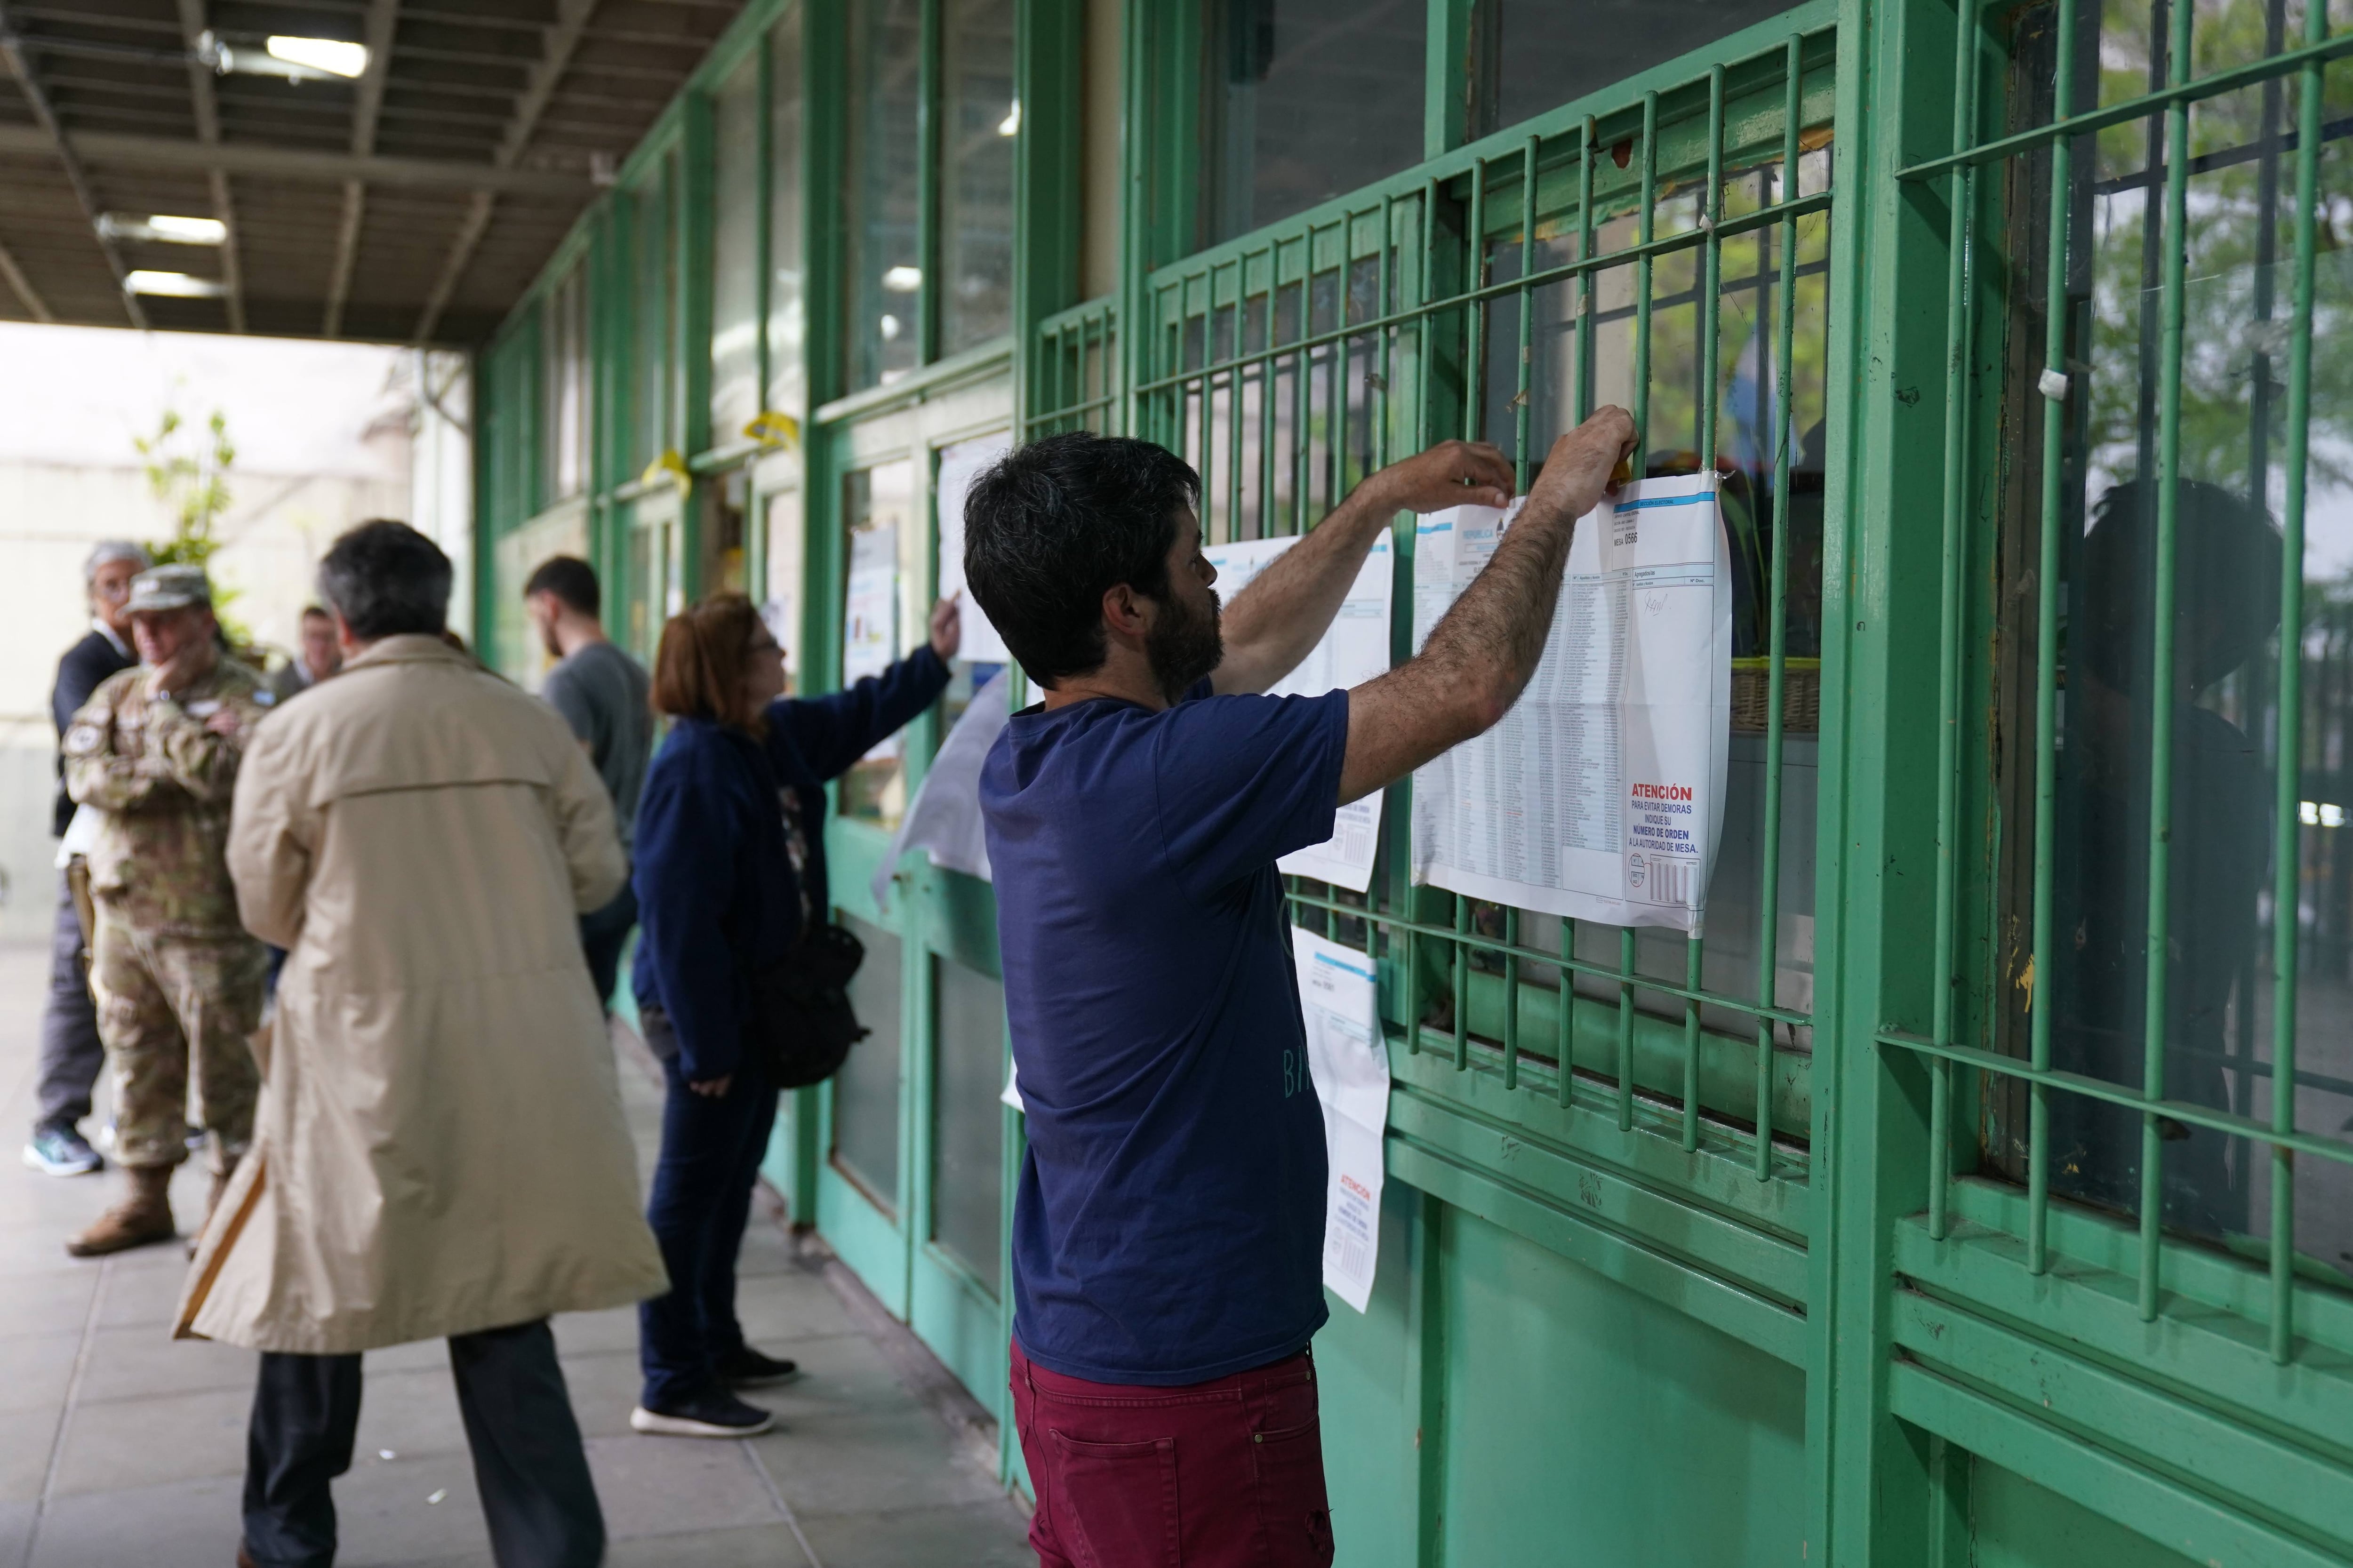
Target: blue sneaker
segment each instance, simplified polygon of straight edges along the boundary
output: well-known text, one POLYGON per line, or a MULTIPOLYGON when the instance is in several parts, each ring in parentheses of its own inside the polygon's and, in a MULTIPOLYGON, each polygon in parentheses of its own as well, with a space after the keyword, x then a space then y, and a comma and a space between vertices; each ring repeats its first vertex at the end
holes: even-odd
POLYGON ((49 1175, 62 1177, 90 1173, 102 1169, 103 1160, 77 1130, 71 1127, 37 1127, 22 1155, 25 1164, 49 1175))

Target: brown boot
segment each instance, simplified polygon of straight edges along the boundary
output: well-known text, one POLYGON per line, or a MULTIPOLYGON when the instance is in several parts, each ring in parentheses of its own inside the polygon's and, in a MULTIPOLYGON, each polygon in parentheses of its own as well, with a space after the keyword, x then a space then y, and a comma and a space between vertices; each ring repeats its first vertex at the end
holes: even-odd
POLYGON ((67 1251, 76 1257, 101 1256, 169 1239, 175 1235, 168 1193, 173 1169, 168 1166, 126 1167, 132 1188, 129 1197, 104 1214, 90 1228, 67 1241, 67 1251))

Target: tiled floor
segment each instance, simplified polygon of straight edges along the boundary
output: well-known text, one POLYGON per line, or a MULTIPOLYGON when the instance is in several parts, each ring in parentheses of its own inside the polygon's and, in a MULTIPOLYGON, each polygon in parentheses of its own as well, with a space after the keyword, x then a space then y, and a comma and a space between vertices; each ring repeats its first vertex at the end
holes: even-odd
MULTIPOLYGON (((781 1229, 755 1219, 744 1256, 743 1319, 761 1348, 801 1361, 808 1375, 769 1396, 782 1430, 747 1442, 703 1442, 635 1436, 626 1424, 636 1393, 634 1312, 624 1310, 557 1319, 556 1334, 612 1537, 611 1568, 1027 1568, 1023 1519, 995 1480, 977 1407, 945 1388, 946 1375, 834 1267, 796 1254, 781 1229)), ((16 946, 0 953, 0 1568, 227 1568, 233 1561, 253 1358, 243 1351, 166 1337, 185 1258, 168 1246, 85 1263, 68 1258, 60 1243, 115 1197, 117 1177, 46 1178, 13 1158, 28 1120, 46 953, 16 946)), ((338 1487, 343 1564, 470 1568, 491 1563, 443 1347, 437 1341, 368 1354, 358 1462, 338 1487)), ((642 1160, 651 1157, 659 1096, 632 1061, 622 1077, 642 1160)), ((187 1166, 174 1194, 185 1225, 199 1212, 202 1175, 187 1166)))

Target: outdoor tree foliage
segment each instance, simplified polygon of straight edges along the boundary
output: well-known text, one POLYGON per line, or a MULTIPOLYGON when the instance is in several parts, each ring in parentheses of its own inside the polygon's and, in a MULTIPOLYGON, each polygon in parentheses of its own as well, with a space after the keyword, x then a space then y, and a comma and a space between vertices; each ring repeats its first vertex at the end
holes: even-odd
MULTIPOLYGON (((200 427, 189 425, 176 408, 166 407, 153 436, 132 437, 152 492, 170 511, 174 520, 173 536, 150 547, 154 564, 189 564, 209 571, 209 562, 224 542, 216 534, 216 525, 232 500, 227 475, 237 458, 224 414, 216 408, 200 427)), ((241 647, 250 641, 244 629, 231 621, 226 610, 237 593, 216 582, 213 588, 214 607, 231 643, 241 647)))

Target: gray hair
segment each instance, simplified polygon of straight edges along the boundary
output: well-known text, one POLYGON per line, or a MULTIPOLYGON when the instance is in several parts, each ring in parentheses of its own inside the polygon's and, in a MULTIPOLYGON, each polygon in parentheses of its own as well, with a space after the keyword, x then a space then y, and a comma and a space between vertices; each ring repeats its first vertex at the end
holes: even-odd
POLYGON ((152 559, 147 549, 136 542, 121 539, 111 539, 99 542, 85 559, 83 569, 86 588, 93 584, 100 570, 106 565, 119 562, 131 562, 142 573, 152 566, 152 559))
POLYGON ((367 642, 396 635, 438 636, 444 629, 453 583, 453 568, 448 557, 432 541, 403 522, 377 520, 363 523, 340 536, 322 562, 317 577, 318 590, 358 641, 367 642))

